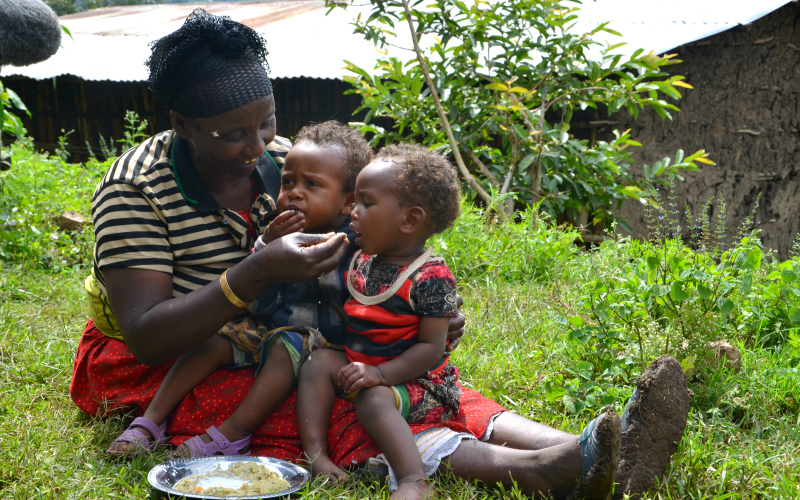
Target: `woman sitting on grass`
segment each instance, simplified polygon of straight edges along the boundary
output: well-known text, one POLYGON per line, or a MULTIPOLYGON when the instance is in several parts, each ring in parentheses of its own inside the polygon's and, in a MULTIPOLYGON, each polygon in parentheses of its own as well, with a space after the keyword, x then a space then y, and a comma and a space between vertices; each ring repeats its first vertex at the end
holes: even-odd
MULTIPOLYGON (((246 309, 247 305, 275 283, 311 281, 336 268, 347 249, 346 237, 295 233, 270 242, 264 249, 247 256, 255 241, 278 212, 275 202, 280 188, 280 167, 292 144, 275 135, 275 102, 266 68, 264 40, 252 30, 234 21, 196 10, 179 30, 156 42, 149 62, 151 90, 169 107, 173 130, 158 134, 120 156, 100 182, 91 201, 96 239, 92 275, 85 280, 93 312, 77 350, 70 393, 77 406, 90 415, 105 416, 120 410, 143 414, 175 359, 200 346, 246 309)), ((632 399, 623 427, 619 473, 620 423, 610 412, 589 426, 581 438, 514 415, 475 391, 463 388, 456 419, 434 428, 412 424, 411 433, 439 436, 429 462, 438 466, 440 460, 459 477, 509 485, 515 480, 523 491, 602 498, 617 475, 618 491, 642 492, 663 472, 683 433, 686 390, 680 367, 662 361, 632 399), (656 447, 658 454, 638 453, 656 447)), ((166 429, 148 429, 135 440, 149 447, 164 441, 176 445, 228 419, 253 384, 253 369, 217 369, 188 395, 169 417, 166 429)), ((352 402, 335 401, 327 443, 332 462, 343 469, 362 464, 381 451, 358 422, 352 402)), ((301 457, 293 391, 255 431, 251 443, 251 453, 296 461, 301 457)), ((464 323, 450 321, 455 337, 464 323)))

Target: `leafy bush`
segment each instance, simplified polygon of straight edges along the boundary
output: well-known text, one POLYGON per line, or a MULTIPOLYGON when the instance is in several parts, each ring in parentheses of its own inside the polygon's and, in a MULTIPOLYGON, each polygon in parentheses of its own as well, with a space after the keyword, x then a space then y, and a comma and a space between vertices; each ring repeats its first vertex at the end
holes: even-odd
POLYGON ((570 228, 557 228, 543 219, 534 225, 537 215, 532 208, 520 214, 519 221, 502 224, 487 218, 484 212, 465 202, 462 206, 462 214, 453 227, 433 240, 439 250, 438 255, 446 259, 448 265, 460 281, 471 280, 493 279, 510 282, 545 281, 570 261, 577 251, 575 241, 578 237, 578 232, 570 228))
POLYGON ((73 210, 80 213, 90 221, 92 195, 98 181, 110 166, 111 160, 102 163, 92 160, 84 165, 67 163, 63 158, 34 152, 31 139, 18 141, 10 147, 15 168, 2 174, 3 185, 0 196, 0 260, 59 271, 65 267, 84 266, 91 263, 94 236, 91 226, 76 232, 67 232, 59 229, 59 217, 64 211, 73 210))
MULTIPOLYGON (((677 62, 672 55, 659 56, 638 50, 628 59, 612 52, 623 43, 605 47, 595 61, 589 53, 598 44, 592 37, 617 33, 602 24, 583 35, 573 31, 578 8, 556 0, 522 0, 462 2, 458 0, 437 0, 428 3, 391 0, 372 3, 371 15, 355 20, 355 30, 378 45, 397 45, 393 31, 411 29, 414 46, 408 59, 382 58, 374 69, 347 64, 353 75, 348 79, 367 113, 360 130, 374 133, 373 141, 416 141, 453 156, 472 196, 478 196, 487 206, 502 207, 507 215, 515 210, 511 193, 524 205, 538 205, 553 217, 566 212, 576 221, 579 213, 590 213, 596 222, 615 220, 613 211, 625 199, 642 197, 645 182, 660 182, 684 170, 697 170, 696 162, 707 162, 702 151, 645 169, 648 177, 640 182, 628 174, 632 160, 626 148, 640 145, 626 132, 616 132, 616 138, 609 142, 596 140, 596 126, 591 139, 577 137, 570 126, 574 114, 588 109, 610 114, 624 107, 635 117, 643 107, 653 108, 665 120, 678 108, 667 99, 680 99, 679 87, 691 88, 681 76, 670 76, 661 69, 677 62), (372 121, 383 117, 393 125, 387 130, 372 121), (427 37, 424 51, 416 43, 416 36, 427 37)), ((342 6, 348 2, 330 2, 330 6, 342 6)))

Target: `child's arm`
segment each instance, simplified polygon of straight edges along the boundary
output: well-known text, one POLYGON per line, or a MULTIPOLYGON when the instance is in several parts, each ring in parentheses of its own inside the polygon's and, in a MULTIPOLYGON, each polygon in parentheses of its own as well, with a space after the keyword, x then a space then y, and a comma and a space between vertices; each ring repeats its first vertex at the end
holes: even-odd
POLYGON ((421 317, 419 327, 417 343, 394 359, 378 366, 365 365, 359 362, 350 363, 341 369, 338 375, 339 384, 345 392, 353 392, 363 387, 370 387, 379 385, 391 386, 406 382, 424 374, 440 360, 444 353, 450 317, 421 317))
POLYGON ((302 232, 305 221, 305 217, 302 212, 290 211, 284 211, 275 218, 266 228, 261 238, 264 244, 267 244, 286 235, 296 232, 302 232))

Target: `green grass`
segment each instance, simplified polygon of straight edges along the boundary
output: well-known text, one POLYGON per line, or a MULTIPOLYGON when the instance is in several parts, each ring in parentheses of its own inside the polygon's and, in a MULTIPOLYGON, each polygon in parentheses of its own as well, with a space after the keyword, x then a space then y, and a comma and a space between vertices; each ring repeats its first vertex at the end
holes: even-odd
MULTIPOLYGON (((86 320, 82 285, 90 256, 91 230, 73 235, 58 230, 50 215, 73 208, 89 216, 88 203, 98 171, 65 164, 15 147, 16 169, 4 174, 5 188, 0 198, 0 213, 26 213, 24 226, 0 232, 0 376, 0 498, 20 499, 37 498, 69 499, 156 498, 146 481, 147 470, 167 457, 165 452, 128 463, 104 457, 103 450, 124 427, 122 416, 103 421, 87 417, 75 408, 68 395, 74 354, 86 320)), ((564 312, 554 296, 569 304, 582 294, 581 285, 603 269, 619 269, 630 256, 624 245, 609 251, 577 254, 563 249, 561 237, 555 232, 535 236, 536 245, 513 242, 523 237, 523 228, 494 236, 495 250, 486 247, 471 265, 467 249, 491 242, 468 213, 461 226, 462 238, 445 234, 446 253, 456 264, 469 327, 453 361, 462 368, 462 382, 520 414, 571 432, 578 432, 597 407, 572 415, 561 400, 548 401, 543 382, 571 368, 585 353, 567 339, 567 328, 556 320, 564 312), (531 279, 525 280, 525 256, 535 256, 539 272, 531 279)), ((744 369, 737 376, 720 367, 692 375, 689 386, 695 393, 686 434, 663 482, 646 498, 800 498, 800 369, 798 352, 787 344, 769 349, 734 338, 742 350, 744 369)), ((355 477, 337 488, 324 488, 318 481, 309 485, 298 498, 372 498, 387 494, 380 477, 355 477)), ((437 479, 441 496, 456 498, 523 498, 518 492, 467 483, 445 476, 437 479)), ((618 411, 631 386, 618 380, 618 411)))

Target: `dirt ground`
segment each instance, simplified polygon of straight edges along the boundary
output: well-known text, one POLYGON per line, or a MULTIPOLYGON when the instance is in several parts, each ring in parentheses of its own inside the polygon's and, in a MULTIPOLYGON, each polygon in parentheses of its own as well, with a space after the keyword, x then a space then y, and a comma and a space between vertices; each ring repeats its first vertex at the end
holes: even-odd
MULTIPOLYGON (((683 99, 676 104, 683 111, 673 114, 674 121, 663 121, 652 111, 646 110, 635 120, 621 114, 611 118, 622 122, 614 127, 623 130, 632 128, 632 138, 644 144, 634 153, 637 160, 636 171, 641 172, 641 165, 653 163, 682 149, 688 154, 704 148, 717 166, 704 166, 700 173, 688 173, 685 181, 675 183, 679 207, 688 206, 694 214, 710 199, 721 195, 727 204, 727 235, 735 235, 744 218, 752 212, 758 193, 762 195, 755 222, 765 247, 776 250, 781 258, 787 258, 800 228, 800 111, 800 3, 793 2, 747 26, 740 26, 703 40, 673 50, 684 63, 668 67, 671 73, 684 75, 695 90, 685 89, 683 99)), ((647 235, 640 202, 623 205, 620 213, 631 225, 637 238, 647 235)), ((716 216, 720 205, 715 198, 710 209, 712 217, 716 216)), ((689 227, 684 217, 683 228, 689 227)))

